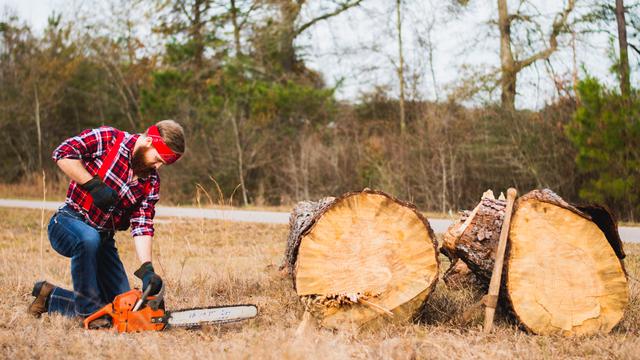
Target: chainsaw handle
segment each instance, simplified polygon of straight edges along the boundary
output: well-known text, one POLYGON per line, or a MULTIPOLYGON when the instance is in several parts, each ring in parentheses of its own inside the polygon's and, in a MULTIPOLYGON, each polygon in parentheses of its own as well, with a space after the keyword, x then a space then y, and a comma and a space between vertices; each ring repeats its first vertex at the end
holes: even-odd
POLYGON ((132 310, 133 312, 138 311, 141 307, 141 306, 145 304, 151 290, 151 288, 149 285, 146 290, 142 293, 141 298, 137 301, 132 310))
POLYGON ((153 310, 157 310, 160 306, 162 303, 164 299, 165 289, 165 285, 163 281, 160 291, 154 296, 154 298, 148 302, 148 304, 153 310))
MULTIPOLYGON (((153 299, 148 302, 151 307, 155 310, 157 310, 162 302, 164 298, 165 289, 165 285, 163 281, 160 291, 155 295, 153 299)), ((149 286, 142 295, 140 299, 136 303, 132 311, 138 311, 143 306, 147 304, 147 300, 149 296, 150 290, 151 292, 151 287, 149 286)))
POLYGON ((107 304, 109 305, 105 306, 91 315, 84 319, 83 323, 85 329, 89 329, 89 324, 95 320, 103 316, 108 315, 112 317, 112 309, 111 304, 107 304))

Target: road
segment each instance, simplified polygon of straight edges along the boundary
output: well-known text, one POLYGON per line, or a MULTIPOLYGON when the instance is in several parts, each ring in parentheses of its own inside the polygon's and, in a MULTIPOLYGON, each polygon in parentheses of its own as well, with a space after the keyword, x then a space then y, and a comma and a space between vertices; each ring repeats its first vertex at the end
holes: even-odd
MULTIPOLYGON (((201 218, 222 220, 238 222, 246 222, 276 224, 288 224, 289 218, 289 213, 285 212, 261 211, 237 210, 203 209, 198 208, 176 207, 156 206, 156 217, 170 217, 201 218)), ((28 200, 0 199, 0 207, 40 209, 43 207, 48 210, 55 210, 62 204, 59 202, 47 202, 28 200)), ((619 227, 620 238, 625 242, 636 243, 640 243, 640 227, 619 227)), ((445 231, 451 223, 451 220, 445 219, 437 219, 431 218, 429 222, 431 226, 436 233, 441 233, 445 231)))

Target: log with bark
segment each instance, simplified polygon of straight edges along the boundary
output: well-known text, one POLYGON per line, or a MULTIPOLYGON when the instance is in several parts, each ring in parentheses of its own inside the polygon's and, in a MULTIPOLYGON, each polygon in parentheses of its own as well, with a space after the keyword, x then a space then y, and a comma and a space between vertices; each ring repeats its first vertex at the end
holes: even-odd
POLYGON ((436 238, 427 220, 411 204, 400 201, 382 192, 366 189, 361 192, 348 193, 338 198, 326 198, 316 202, 301 202, 292 211, 290 219, 290 231, 282 267, 292 278, 294 287, 306 310, 324 327, 337 329, 347 327, 376 327, 388 321, 406 321, 416 314, 434 288, 438 278, 438 258, 436 238))
MULTIPOLYGON (((526 329, 537 334, 578 335, 609 332, 621 319, 629 298, 627 279, 622 260, 625 255, 617 230, 616 221, 605 208, 597 205, 577 206, 568 203, 549 189, 533 191, 519 198, 514 206, 505 261, 501 294, 503 302, 526 329)), ((493 266, 496 246, 504 215, 505 201, 486 193, 474 211, 464 212, 459 220, 448 229, 441 251, 452 260, 452 266, 445 275, 446 282, 453 278, 459 281, 467 275, 453 266, 461 260, 484 285, 488 284, 493 266)))

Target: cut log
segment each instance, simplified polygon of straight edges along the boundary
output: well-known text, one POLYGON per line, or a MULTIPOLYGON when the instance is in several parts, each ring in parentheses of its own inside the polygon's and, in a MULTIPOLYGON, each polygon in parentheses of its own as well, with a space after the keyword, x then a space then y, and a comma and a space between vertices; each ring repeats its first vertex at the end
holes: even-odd
MULTIPOLYGON (((499 239, 500 231, 502 225, 506 203, 505 199, 496 199, 491 191, 487 191, 482 197, 480 202, 473 211, 464 211, 457 222, 452 225, 445 234, 441 252, 454 261, 459 258, 463 261, 478 279, 476 279, 488 287, 494 265, 495 253, 499 239)), ((449 277, 457 277, 457 282, 463 282, 460 272, 465 269, 459 264, 457 269, 450 268, 446 273, 445 282, 449 283, 449 277)), ((473 280, 469 283, 478 283, 473 280)))
POLYGON ((299 203, 292 213, 290 221, 291 229, 282 267, 291 275, 297 293, 305 307, 318 321, 320 325, 328 328, 361 327, 376 327, 389 320, 402 321, 410 319, 420 309, 435 286, 438 276, 437 244, 434 234, 427 221, 411 204, 400 201, 382 192, 365 189, 361 192, 349 193, 335 199, 329 198, 316 202, 299 203))
POLYGON ((558 197, 542 192, 533 192, 519 199, 513 218, 510 235, 510 251, 507 266, 507 290, 515 313, 523 324, 532 331, 539 334, 589 334, 599 332, 609 332, 621 319, 629 297, 627 280, 622 263, 603 232, 589 215, 568 204, 558 197))
MULTIPOLYGON (((516 202, 512 219, 502 285, 512 312, 524 327, 536 334, 582 335, 609 332, 621 319, 629 298, 627 281, 622 260, 624 253, 615 225, 615 221, 604 208, 596 206, 576 207, 566 202, 550 190, 535 190, 521 197, 516 202)), ((498 233, 503 218, 503 209, 495 205, 495 200, 483 201, 477 215, 482 217, 470 221, 471 225, 456 239, 449 239, 445 253, 462 259, 480 279, 486 280, 487 268, 493 265, 494 244, 491 240, 494 233, 498 233), (482 216, 482 207, 496 210, 491 216, 482 216), (488 242, 486 233, 490 234, 488 242)), ((461 225, 462 219, 449 230, 450 234, 455 234, 455 227, 461 225)))

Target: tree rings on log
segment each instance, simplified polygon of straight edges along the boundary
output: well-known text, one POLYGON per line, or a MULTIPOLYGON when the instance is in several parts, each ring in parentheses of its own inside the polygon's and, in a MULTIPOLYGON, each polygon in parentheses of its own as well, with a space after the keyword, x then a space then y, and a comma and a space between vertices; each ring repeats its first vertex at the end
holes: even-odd
POLYGON ((331 328, 356 327, 374 327, 390 320, 408 320, 419 310, 435 286, 438 276, 437 244, 434 234, 427 221, 411 204, 402 202, 382 192, 365 189, 361 192, 349 193, 337 199, 325 199, 315 203, 309 202, 298 204, 291 215, 291 229, 283 266, 289 270, 296 290, 307 310, 325 327, 331 328))
POLYGON ((610 331, 621 319, 629 298, 627 281, 622 264, 603 232, 590 216, 580 211, 548 192, 535 191, 519 199, 512 220, 509 237, 510 247, 507 268, 507 290, 514 312, 522 323, 535 334, 546 334, 579 335, 610 331))
MULTIPOLYGON (((536 334, 557 334, 569 336, 609 332, 621 319, 629 298, 628 285, 622 261, 624 255, 615 220, 605 208, 595 205, 576 207, 566 202, 549 189, 533 191, 519 198, 515 204, 510 227, 503 279, 501 297, 524 327, 536 334)), ((446 283, 451 278, 459 282, 468 274, 463 267, 455 263, 459 259, 465 263, 478 280, 488 284, 493 266, 497 241, 504 216, 504 201, 485 193, 479 205, 472 211, 464 211, 459 221, 449 228, 441 251, 451 259, 454 265, 445 274, 446 283)))

